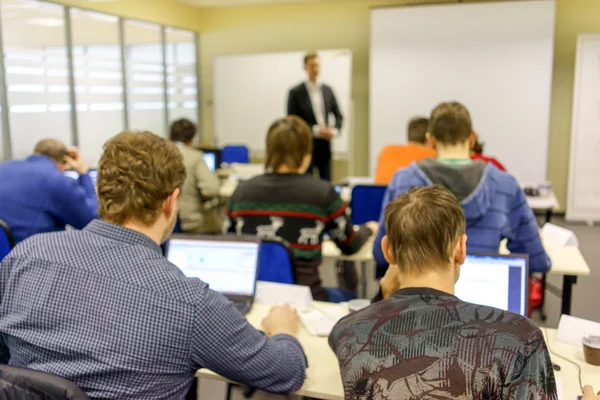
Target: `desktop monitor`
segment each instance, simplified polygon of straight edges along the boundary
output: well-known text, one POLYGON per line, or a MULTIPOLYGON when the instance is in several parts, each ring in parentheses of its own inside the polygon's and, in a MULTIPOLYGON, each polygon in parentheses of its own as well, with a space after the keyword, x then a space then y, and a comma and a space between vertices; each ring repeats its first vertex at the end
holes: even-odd
MULTIPOLYGON (((87 172, 90 177, 94 186, 96 186, 97 182, 97 177, 98 171, 95 169, 91 169, 87 172)), ((64 176, 68 177, 72 179, 76 180, 79 178, 79 174, 75 171, 71 170, 67 170, 63 172, 64 176)))
POLYGON ((464 263, 461 268, 460 278, 455 286, 455 295, 462 300, 471 303, 489 306, 526 316, 528 311, 528 285, 529 281, 528 264, 528 255, 472 254, 468 254, 464 263))
POLYGON ((203 156, 204 160, 208 167, 211 172, 215 172, 217 167, 216 154, 213 152, 205 152, 203 156))
POLYGON ((253 297, 255 293, 256 282, 258 273, 260 250, 260 240, 255 237, 231 236, 222 236, 210 237, 182 235, 173 235, 168 243, 166 253, 168 260, 174 264, 188 277, 198 278, 208 284, 210 288, 223 294, 228 298, 245 297, 253 297))

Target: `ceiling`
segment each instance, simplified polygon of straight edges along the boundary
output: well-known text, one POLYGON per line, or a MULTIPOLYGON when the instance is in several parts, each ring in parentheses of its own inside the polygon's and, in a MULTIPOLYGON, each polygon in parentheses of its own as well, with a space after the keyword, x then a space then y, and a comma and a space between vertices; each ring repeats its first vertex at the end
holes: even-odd
MULTIPOLYGON (((200 7, 219 7, 242 6, 248 6, 270 4, 283 4, 300 3, 317 2, 321 2, 324 0, 177 0, 179 1, 194 5, 200 7)), ((348 1, 346 0, 327 0, 330 1, 348 1)))

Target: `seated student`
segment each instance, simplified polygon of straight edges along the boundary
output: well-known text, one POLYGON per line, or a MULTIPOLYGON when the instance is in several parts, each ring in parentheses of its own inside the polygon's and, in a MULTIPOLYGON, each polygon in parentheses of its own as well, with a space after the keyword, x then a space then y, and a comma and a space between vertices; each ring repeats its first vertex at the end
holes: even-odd
POLYGON ((170 234, 175 224, 180 192, 186 173, 181 153, 173 143, 147 132, 126 132, 116 136, 105 144, 98 171, 99 220, 92 221, 84 230, 37 235, 19 244, 3 261, 0 268, 0 363, 53 373, 72 381, 94 399, 182 399, 188 391, 198 368, 208 368, 234 381, 262 390, 287 393, 299 389, 303 383, 307 364, 302 347, 295 338, 298 325, 298 315, 288 307, 274 309, 263 323, 265 334, 252 327, 231 302, 198 279, 188 278, 163 256, 159 246, 170 234))
POLYGON ((352 254, 360 249, 367 239, 376 232, 378 226, 376 222, 371 222, 355 230, 346 213, 346 206, 333 186, 329 182, 305 173, 311 162, 312 146, 312 133, 307 123, 295 116, 289 116, 273 123, 268 132, 266 142, 267 155, 266 164, 267 173, 242 183, 237 188, 229 200, 227 209, 228 219, 225 223, 231 233, 258 235, 262 237, 280 237, 289 242, 295 254, 294 276, 297 284, 310 286, 314 300, 337 302, 345 301, 354 297, 349 291, 337 288, 323 288, 319 274, 323 236, 327 232, 344 254, 352 254))
POLYGON ((170 138, 177 146, 182 153, 187 173, 186 179, 182 187, 179 216, 180 223, 182 231, 193 233, 220 233, 222 228, 223 220, 222 207, 218 206, 218 197, 220 185, 218 178, 209 169, 203 157, 203 152, 192 147, 193 140, 196 135, 196 126, 188 120, 182 119, 176 121, 171 125, 170 138))
POLYGON ((379 156, 375 180, 375 184, 387 185, 397 170, 408 166, 413 162, 417 162, 429 157, 435 158, 436 156, 432 141, 426 134, 428 130, 428 118, 413 118, 408 125, 408 137, 409 143, 406 145, 390 145, 385 147, 382 151, 379 156))
MULTIPOLYGON (((469 237, 469 248, 476 252, 498 252, 500 243, 504 238, 508 239, 507 247, 511 252, 529 254, 530 272, 548 272, 551 264, 540 239, 537 222, 533 213, 526 201, 525 194, 514 177, 480 161, 471 161, 469 138, 472 131, 472 125, 469 112, 462 104, 455 102, 439 104, 433 111, 430 119, 429 132, 436 141, 437 160, 427 159, 398 171, 393 178, 384 197, 383 208, 391 201, 414 186, 441 184, 452 192, 461 204, 467 219, 467 233, 469 237)), ((381 239, 385 234, 382 211, 379 231, 374 246, 374 254, 378 268, 377 275, 383 276, 387 265, 381 246, 381 239)))
POLYGON ((82 229, 96 217, 98 204, 94 185, 88 173, 88 168, 76 148, 67 149, 61 141, 54 139, 44 139, 36 144, 33 155, 23 160, 11 160, 0 164, 0 217, 10 228, 17 243, 35 234, 64 230, 68 224, 77 229, 82 229), (77 180, 64 176, 63 172, 69 167, 80 175, 77 180))
POLYGON ((492 164, 502 171, 506 171, 506 168, 496 158, 483 155, 484 145, 478 141, 478 135, 474 130, 470 136, 470 144, 471 152, 470 156, 472 160, 481 160, 487 163, 491 163, 492 164))
POLYGON ((454 296, 454 288, 467 253, 466 218, 454 194, 438 185, 413 189, 391 202, 385 210, 385 222, 388 234, 382 239, 383 253, 391 266, 382 284, 387 298, 342 319, 333 329, 329 342, 339 361, 346 399, 373 398, 402 400, 407 399, 556 399, 557 392, 552 365, 542 332, 532 321, 520 315, 486 306, 467 303, 454 296))

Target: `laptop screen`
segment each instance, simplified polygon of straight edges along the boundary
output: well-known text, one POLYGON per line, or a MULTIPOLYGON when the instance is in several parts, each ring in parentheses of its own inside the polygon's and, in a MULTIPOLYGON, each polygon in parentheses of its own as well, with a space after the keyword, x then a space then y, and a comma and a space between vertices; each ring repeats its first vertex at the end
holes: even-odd
MULTIPOLYGON (((98 171, 94 169, 89 169, 88 174, 90 177, 95 187, 97 183, 97 175, 98 171)), ((77 179, 79 178, 79 174, 76 172, 72 170, 68 170, 63 172, 63 174, 68 177, 76 180, 77 179)))
POLYGON ((469 254, 461 268, 460 278, 455 286, 455 293, 458 298, 467 302, 489 306, 527 316, 528 256, 477 255, 469 254))
POLYGON ((216 154, 211 152, 205 152, 203 156, 204 160, 208 167, 211 172, 215 172, 217 163, 216 160, 216 154))
POLYGON ((256 282, 260 244, 256 242, 228 241, 173 238, 169 241, 167 259, 181 269, 186 276, 198 278, 209 285, 211 289, 226 295, 254 296, 256 282))

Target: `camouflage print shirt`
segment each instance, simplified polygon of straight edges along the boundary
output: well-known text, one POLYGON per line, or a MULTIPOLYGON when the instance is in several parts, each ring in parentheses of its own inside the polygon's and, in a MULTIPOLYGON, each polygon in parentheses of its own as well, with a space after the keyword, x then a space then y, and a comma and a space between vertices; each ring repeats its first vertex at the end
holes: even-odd
POLYGON ((529 319, 510 312, 464 302, 449 294, 429 288, 409 288, 399 290, 389 298, 344 318, 335 327, 329 339, 330 344, 338 358, 347 400, 472 399, 505 399, 552 400, 557 399, 556 385, 552 366, 543 336, 539 328, 529 319))

